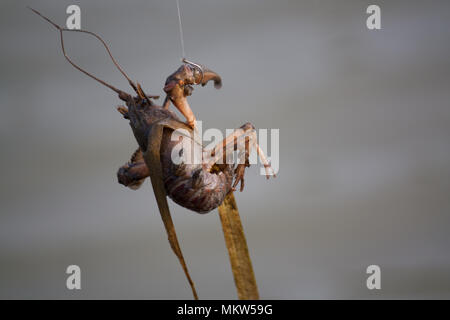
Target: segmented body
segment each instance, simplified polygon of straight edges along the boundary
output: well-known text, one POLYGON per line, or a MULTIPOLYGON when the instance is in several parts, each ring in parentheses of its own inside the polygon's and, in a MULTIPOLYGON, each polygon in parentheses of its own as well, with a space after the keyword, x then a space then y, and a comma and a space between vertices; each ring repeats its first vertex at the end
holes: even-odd
POLYGON ((181 142, 177 141, 171 141, 172 130, 166 128, 164 132, 161 146, 161 161, 163 173, 163 179, 167 195, 175 202, 184 207, 200 213, 206 213, 218 207, 223 201, 225 197, 231 189, 233 178, 233 169, 231 165, 223 165, 220 170, 213 172, 208 172, 201 164, 174 164, 171 157, 173 149, 182 150, 181 142))
MULTIPOLYGON (((173 141, 172 134, 175 131, 171 128, 165 127, 163 133, 160 152, 160 159, 166 193, 175 203, 199 213, 206 213, 218 207, 232 188, 234 174, 233 165, 220 165, 210 172, 201 163, 189 164, 184 163, 177 164, 172 161, 172 153, 174 149, 183 150, 183 145, 181 141, 173 141)), ((127 103, 130 112, 125 115, 130 119, 130 123, 141 150, 147 150, 146 138, 150 132, 152 125, 168 118, 181 122, 174 112, 158 106, 148 104, 142 101, 135 101, 135 104, 127 103)), ((138 187, 149 173, 141 168, 146 166, 142 158, 134 162, 133 160, 121 168, 118 173, 119 182, 134 189, 138 187), (137 181, 135 188, 131 183, 137 181)), ((203 146, 197 145, 201 154, 203 146)))

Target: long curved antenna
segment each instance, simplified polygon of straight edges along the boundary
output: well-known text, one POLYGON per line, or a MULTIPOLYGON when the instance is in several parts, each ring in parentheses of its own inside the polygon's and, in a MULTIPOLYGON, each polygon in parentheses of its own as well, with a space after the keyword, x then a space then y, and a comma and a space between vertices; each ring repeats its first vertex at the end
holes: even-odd
POLYGON ((61 45, 62 51, 65 57, 71 65, 88 76, 99 82, 114 91, 119 94, 123 92, 122 91, 109 84, 93 75, 80 67, 71 60, 66 53, 64 45, 63 35, 63 31, 72 31, 77 32, 86 33, 95 37, 102 43, 111 59, 114 64, 117 68, 123 75, 127 79, 129 83, 136 92, 138 92, 137 86, 134 83, 127 75, 120 66, 112 55, 112 54, 108 46, 102 38, 96 34, 92 32, 84 30, 76 29, 71 29, 63 28, 58 25, 46 17, 36 10, 30 7, 26 7, 28 8, 58 29, 60 33, 61 45))

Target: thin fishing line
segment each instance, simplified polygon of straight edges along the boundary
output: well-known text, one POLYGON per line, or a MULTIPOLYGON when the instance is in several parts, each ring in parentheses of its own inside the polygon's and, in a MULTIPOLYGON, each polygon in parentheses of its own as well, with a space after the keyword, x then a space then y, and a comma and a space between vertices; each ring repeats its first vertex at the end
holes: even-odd
POLYGON ((185 54, 184 42, 183 29, 182 25, 181 16, 179 0, 176 0, 178 13, 178 20, 179 24, 180 38, 181 42, 182 56, 182 60, 185 59, 186 55, 185 54))

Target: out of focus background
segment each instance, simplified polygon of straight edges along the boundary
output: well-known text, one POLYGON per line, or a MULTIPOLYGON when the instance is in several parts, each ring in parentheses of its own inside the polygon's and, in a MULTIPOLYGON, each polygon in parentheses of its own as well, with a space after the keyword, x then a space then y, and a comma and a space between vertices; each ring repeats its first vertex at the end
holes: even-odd
MULTIPOLYGON (((277 179, 266 181, 255 165, 247 172, 245 192, 236 194, 261 295, 266 299, 450 298, 450 1, 346 1, 180 0, 187 57, 204 64, 223 75, 223 89, 196 88, 189 102, 204 128, 235 128, 250 120, 257 128, 280 128, 280 170, 277 179), (381 30, 366 29, 366 9, 371 3, 381 6, 381 30), (381 267, 381 290, 366 289, 366 267, 373 264, 381 267)), ((0 89, 1 101, 0 134, 1 165, 0 202, 0 298, 50 299, 109 298, 191 299, 191 293, 178 262, 170 249, 149 181, 137 192, 116 183, 116 171, 137 147, 130 128, 114 108, 120 102, 115 94, 71 67, 61 54, 58 35, 54 28, 25 8, 30 5, 64 26, 68 4, 81 6, 81 28, 99 33, 111 45, 113 54, 131 77, 142 83, 148 94, 162 94, 164 79, 180 65, 181 52, 176 0, 128 1, 2 1, 0 13, 0 89), (81 267, 81 290, 66 290, 66 268, 73 263, 81 267)), ((237 298, 217 210, 201 216, 169 202, 180 241, 200 298, 220 299, 237 298)), ((81 66, 118 87, 131 91, 98 42, 83 34, 66 34, 67 51, 81 66)))

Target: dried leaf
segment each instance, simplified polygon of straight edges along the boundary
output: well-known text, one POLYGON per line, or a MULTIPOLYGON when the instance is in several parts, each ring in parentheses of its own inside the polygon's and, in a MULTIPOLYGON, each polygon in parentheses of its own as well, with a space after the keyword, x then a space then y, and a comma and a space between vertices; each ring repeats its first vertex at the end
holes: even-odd
POLYGON ((239 299, 244 300, 255 300, 259 299, 259 295, 250 257, 244 232, 236 202, 233 194, 231 191, 226 197, 223 203, 218 208, 224 234, 225 240, 229 255, 230 261, 239 299))
POLYGON ((167 199, 162 176, 162 172, 160 160, 160 146, 164 125, 157 123, 152 126, 152 128, 148 138, 148 143, 147 150, 143 156, 150 171, 150 176, 154 192, 162 219, 167 233, 169 242, 173 251, 178 258, 181 265, 185 273, 187 279, 191 287, 194 299, 199 299, 193 282, 191 278, 178 241, 168 205, 167 199))

